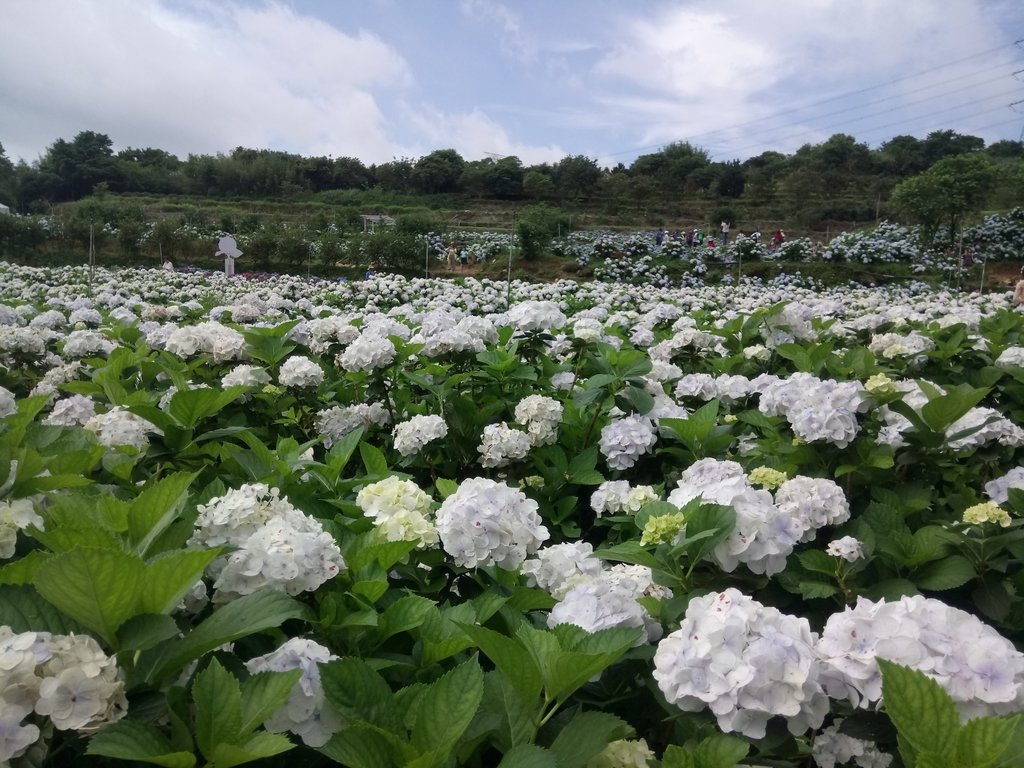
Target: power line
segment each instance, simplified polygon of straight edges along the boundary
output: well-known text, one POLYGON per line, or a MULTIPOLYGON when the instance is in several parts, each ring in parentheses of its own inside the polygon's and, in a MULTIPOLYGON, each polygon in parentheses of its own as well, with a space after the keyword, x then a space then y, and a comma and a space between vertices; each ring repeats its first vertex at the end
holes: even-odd
MULTIPOLYGON (((763 126, 765 122, 784 116, 802 112, 826 104, 890 87, 896 84, 910 80, 1011 47, 1016 47, 1024 42, 1024 38, 1012 42, 981 51, 879 84, 847 92, 776 112, 771 114, 728 126, 692 135, 686 140, 735 131, 748 126, 763 126)), ((660 149, 672 142, 662 142, 661 144, 638 147, 627 150, 599 153, 603 157, 612 157, 641 152, 652 149, 660 149)), ((923 90, 974 75, 962 75, 933 86, 925 86, 917 90, 923 90)), ((1006 65, 996 66, 973 73, 975 75, 1006 65)), ((837 114, 858 108, 854 107, 828 114, 837 114)), ((798 123, 784 123, 781 127, 798 123)))

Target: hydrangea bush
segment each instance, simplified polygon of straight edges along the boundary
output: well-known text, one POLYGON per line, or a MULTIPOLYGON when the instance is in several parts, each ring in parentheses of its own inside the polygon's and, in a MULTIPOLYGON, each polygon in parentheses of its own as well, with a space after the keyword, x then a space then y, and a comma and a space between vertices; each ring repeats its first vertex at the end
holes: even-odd
POLYGON ((426 280, 382 276, 357 284, 279 277, 258 281, 152 270, 41 269, 0 264, 0 760, 15 767, 139 762, 162 765, 542 766, 927 765, 935 749, 959 750, 964 765, 1017 766, 1024 698, 1024 522, 1024 321, 1007 293, 959 294, 924 287, 819 289, 793 278, 726 287, 426 280))

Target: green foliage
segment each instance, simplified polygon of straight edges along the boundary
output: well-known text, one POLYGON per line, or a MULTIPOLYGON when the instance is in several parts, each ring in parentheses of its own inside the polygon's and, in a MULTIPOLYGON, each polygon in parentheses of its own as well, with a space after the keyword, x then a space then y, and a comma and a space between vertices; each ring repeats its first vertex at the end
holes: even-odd
POLYGON ((1020 715, 1002 717, 992 716, 975 718, 962 725, 953 700, 940 685, 926 675, 880 658, 878 662, 883 676, 883 696, 886 712, 898 731, 900 755, 907 766, 925 768, 944 766, 951 768, 1013 768, 1024 754, 1024 724, 1020 715))

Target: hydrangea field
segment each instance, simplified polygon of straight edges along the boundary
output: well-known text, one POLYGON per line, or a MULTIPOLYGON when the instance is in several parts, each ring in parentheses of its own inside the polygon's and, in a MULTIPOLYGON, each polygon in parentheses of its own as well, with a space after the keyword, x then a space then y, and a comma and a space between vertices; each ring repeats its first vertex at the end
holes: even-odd
POLYGON ((279 277, 260 281, 164 271, 0 266, 0 764, 16 766, 154 764, 171 768, 292 765, 364 768, 729 768, 733 766, 1004 767, 1024 765, 1024 611, 1024 320, 1006 292, 981 295, 909 287, 812 290, 784 281, 684 288, 597 283, 458 282, 381 276, 357 284, 279 277))

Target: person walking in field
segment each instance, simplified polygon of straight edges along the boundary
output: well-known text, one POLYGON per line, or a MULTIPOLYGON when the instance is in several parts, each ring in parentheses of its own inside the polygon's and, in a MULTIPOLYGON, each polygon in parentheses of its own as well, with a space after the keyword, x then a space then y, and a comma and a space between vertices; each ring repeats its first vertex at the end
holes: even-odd
POLYGON ((720 225, 721 231, 721 245, 725 248, 728 244, 730 229, 730 224, 727 220, 723 220, 720 225))
POLYGON ((448 269, 451 271, 455 271, 458 256, 458 252, 455 246, 454 242, 450 242, 446 251, 448 269))

